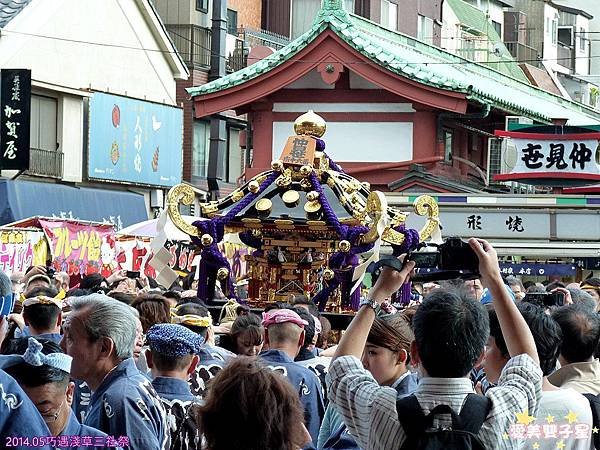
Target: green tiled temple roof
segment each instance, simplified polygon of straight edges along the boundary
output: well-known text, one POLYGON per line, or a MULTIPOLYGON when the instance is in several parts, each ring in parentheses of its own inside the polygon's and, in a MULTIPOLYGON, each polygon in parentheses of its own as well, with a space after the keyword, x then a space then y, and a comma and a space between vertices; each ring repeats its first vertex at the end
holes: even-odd
POLYGON ((487 103, 510 114, 526 116, 541 122, 550 122, 551 118, 569 118, 569 125, 591 125, 600 123, 600 114, 590 108, 547 92, 484 65, 473 62, 398 32, 391 31, 371 21, 345 11, 341 5, 342 0, 325 0, 323 6, 311 28, 288 45, 262 60, 243 69, 203 85, 186 89, 193 96, 200 96, 229 89, 266 73, 290 60, 326 30, 331 30, 347 44, 381 67, 399 75, 428 86, 466 94, 468 99, 481 103, 487 103))

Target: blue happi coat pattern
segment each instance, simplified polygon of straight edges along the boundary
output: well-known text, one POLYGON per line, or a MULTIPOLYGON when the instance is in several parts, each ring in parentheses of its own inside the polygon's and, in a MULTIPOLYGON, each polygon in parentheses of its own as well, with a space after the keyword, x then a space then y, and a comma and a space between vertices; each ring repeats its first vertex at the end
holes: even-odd
MULTIPOLYGON (((7 443, 7 440, 15 437, 20 437, 32 439, 51 435, 41 416, 33 404, 15 380, 4 371, 0 369, 0 448, 7 448, 12 442, 7 443)), ((51 446, 41 446, 36 448, 50 450, 51 446)), ((30 448, 30 446, 18 446, 10 445, 14 448, 30 448)))
POLYGON ((285 375, 298 393, 301 402, 304 408, 305 424, 310 434, 314 444, 316 445, 320 426, 324 413, 324 403, 319 379, 311 370, 296 363, 285 353, 279 350, 271 349, 260 354, 260 356, 265 362, 268 367, 285 375))
POLYGON ((128 358, 121 362, 113 371, 109 373, 92 396, 88 412, 84 424, 100 430, 111 436, 119 437, 128 436, 130 450, 165 450, 169 448, 168 435, 166 428, 166 414, 161 401, 150 382, 136 367, 133 358, 128 358))
POLYGON ((71 449, 90 449, 90 440, 95 449, 114 449, 112 448, 121 449, 121 447, 111 445, 111 442, 107 434, 94 428, 81 424, 71 410, 67 425, 57 438, 56 450, 71 449))
POLYGON ((72 409, 76 417, 80 423, 84 423, 89 407, 92 393, 91 390, 85 381, 77 380, 72 380, 75 385, 73 397, 72 409))
POLYGON ((168 377, 156 377, 151 383, 160 397, 167 413, 167 426, 170 434, 171 450, 183 450, 200 448, 201 442, 201 434, 195 419, 196 413, 195 409, 201 404, 200 398, 192 395, 188 382, 184 380, 168 377))
POLYGON ((191 393, 195 396, 203 398, 206 392, 208 382, 226 365, 226 362, 221 358, 212 353, 206 346, 203 346, 198 354, 199 358, 199 361, 193 373, 191 374, 189 382, 191 393))

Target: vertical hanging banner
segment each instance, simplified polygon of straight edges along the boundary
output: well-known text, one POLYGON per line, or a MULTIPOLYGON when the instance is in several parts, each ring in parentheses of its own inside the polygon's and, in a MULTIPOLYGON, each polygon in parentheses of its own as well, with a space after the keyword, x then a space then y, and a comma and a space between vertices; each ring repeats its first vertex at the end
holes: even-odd
POLYGON ((0 170, 29 170, 30 152, 30 121, 31 99, 31 71, 26 69, 0 69, 0 106, 1 110, 0 133, 0 170))

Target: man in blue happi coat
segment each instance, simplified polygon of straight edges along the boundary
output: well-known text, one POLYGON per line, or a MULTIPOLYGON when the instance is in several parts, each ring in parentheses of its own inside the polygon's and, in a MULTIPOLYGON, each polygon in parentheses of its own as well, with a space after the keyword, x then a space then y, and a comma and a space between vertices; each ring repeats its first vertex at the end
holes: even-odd
MULTIPOLYGON (((0 369, 0 442, 5 445, 16 437, 27 438, 31 439, 50 435, 49 431, 36 408, 16 381, 4 371, 0 369)), ((49 445, 39 447, 45 450, 50 449, 49 445)), ((22 448, 27 447, 23 444, 22 448)))
POLYGON ((207 343, 212 326, 212 318, 207 308, 203 306, 193 303, 184 303, 175 308, 171 319, 173 324, 178 324, 195 333, 203 339, 204 343, 197 353, 199 359, 194 370, 189 379, 190 388, 193 395, 203 398, 206 391, 207 384, 226 364, 228 359, 235 356, 226 350, 221 348, 207 345, 207 343))
MULTIPOLYGON (((116 440, 111 447, 106 434, 94 428, 80 424, 70 407, 73 391, 73 383, 69 382, 72 358, 64 353, 55 342, 45 339, 30 337, 26 338, 15 339, 9 342, 6 348, 6 354, 0 356, 0 367, 15 379, 33 403, 50 431, 48 439, 44 439, 44 443, 56 448, 85 448, 90 445, 102 448, 116 447, 116 440)), ((32 437, 29 446, 38 447, 32 437)), ((27 418, 27 424, 31 419, 35 421, 35 417, 27 418)))
POLYGON ((92 294, 87 296, 74 298, 71 302, 71 312, 64 322, 64 335, 61 345, 69 355, 73 357, 72 378, 85 381, 93 392, 85 422, 85 424, 101 430, 110 435, 126 439, 131 450, 156 450, 168 448, 168 435, 165 422, 165 412, 161 402, 150 382, 136 367, 132 356, 136 335, 136 324, 135 317, 130 307, 102 294, 92 294))
POLYGON ((201 399, 192 394, 188 382, 189 376, 193 373, 198 361, 198 354, 202 347, 204 340, 201 336, 180 325, 162 323, 152 326, 148 331, 146 337, 149 348, 146 352, 146 358, 153 377, 152 384, 160 397, 167 412, 167 422, 170 434, 171 450, 199 448, 201 443, 201 434, 195 418, 201 399))
POLYGON ((265 343, 270 349, 260 354, 260 356, 270 368, 281 373, 288 378, 298 393, 301 402, 304 408, 305 418, 305 424, 316 446, 320 426, 324 413, 324 406, 322 390, 319 379, 311 370, 293 362, 304 342, 304 327, 308 324, 296 312, 286 309, 280 309, 263 313, 263 325, 265 329, 265 343))

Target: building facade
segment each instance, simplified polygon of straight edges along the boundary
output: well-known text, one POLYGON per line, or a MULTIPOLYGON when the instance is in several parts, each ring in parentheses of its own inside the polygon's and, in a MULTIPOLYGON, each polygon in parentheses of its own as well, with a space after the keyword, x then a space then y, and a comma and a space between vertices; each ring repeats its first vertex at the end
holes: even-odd
POLYGON ((188 90, 194 98, 196 119, 230 109, 248 114, 252 125, 253 163, 245 173, 252 175, 269 167, 272 159, 278 155, 296 117, 308 109, 314 109, 329 122, 328 140, 334 149, 331 157, 343 164, 349 174, 359 174, 377 188, 385 190, 401 188, 396 182, 404 177, 411 167, 415 170, 414 177, 424 179, 424 172, 414 164, 423 165, 427 172, 461 183, 464 189, 483 187, 488 182, 490 142, 494 129, 504 129, 507 116, 528 116, 533 120, 549 123, 555 115, 567 115, 573 124, 598 120, 596 116, 572 102, 557 102, 561 99, 485 66, 472 63, 437 48, 375 24, 345 10, 341 2, 328 0, 310 30, 280 51, 245 69, 217 81, 188 90), (464 92, 478 90, 488 97, 483 101, 474 103, 472 92, 467 99, 464 92), (349 30, 343 33, 337 30, 333 17, 349 30), (377 148, 377 152, 365 158, 364 148, 377 148))
MULTIPOLYGON (((74 0, 13 2, 6 0, 0 2, 2 13, 0 45, 0 66, 4 68, 24 68, 32 71, 31 130, 31 168, 17 180, 8 180, 4 183, 45 182, 44 190, 51 193, 56 185, 96 188, 115 195, 126 192, 137 206, 138 220, 146 220, 153 207, 161 208, 164 191, 181 180, 181 133, 177 133, 177 125, 181 131, 181 113, 176 94, 176 79, 187 79, 188 71, 177 53, 152 5, 146 0, 133 0, 104 4, 74 0), (176 135, 165 135, 174 126, 176 135), (106 24, 111 24, 111 33, 106 33, 106 24), (95 138, 105 135, 106 141, 95 138)), ((73 196, 73 210, 55 213, 87 220, 112 220, 119 226, 129 225, 108 212, 106 217, 89 217, 85 211, 86 200, 73 196)), ((37 204, 36 215, 50 215, 52 206, 50 197, 49 203, 37 204)), ((3 177, 12 178, 15 174, 3 170, 3 177)))

